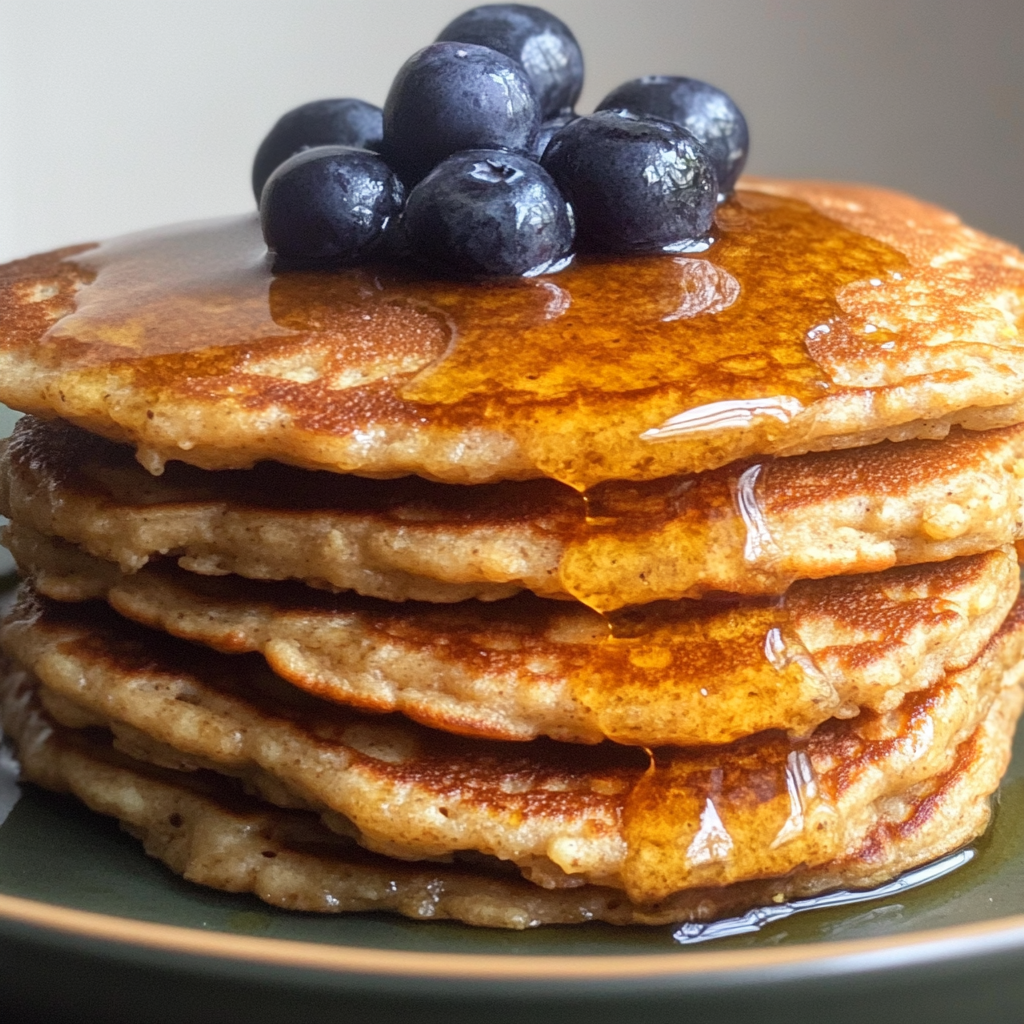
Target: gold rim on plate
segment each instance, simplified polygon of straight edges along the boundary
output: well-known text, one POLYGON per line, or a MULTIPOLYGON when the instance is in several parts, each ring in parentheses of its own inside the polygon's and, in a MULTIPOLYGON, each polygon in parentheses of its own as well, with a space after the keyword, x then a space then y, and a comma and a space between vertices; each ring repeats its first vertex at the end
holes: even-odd
POLYGON ((654 954, 524 955, 417 952, 235 935, 143 921, 69 908, 13 896, 0 895, 0 919, 81 938, 108 941, 176 954, 238 960, 274 966, 366 975, 398 976, 475 981, 593 981, 718 974, 856 959, 858 969, 890 967, 992 953, 1024 946, 1024 914, 997 920, 885 937, 763 949, 654 954))

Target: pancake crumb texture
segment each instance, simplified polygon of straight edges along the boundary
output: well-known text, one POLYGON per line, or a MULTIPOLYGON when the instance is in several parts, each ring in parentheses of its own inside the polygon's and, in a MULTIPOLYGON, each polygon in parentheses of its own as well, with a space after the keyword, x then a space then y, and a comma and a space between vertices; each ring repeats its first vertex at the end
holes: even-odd
POLYGON ((794 584, 782 608, 751 602, 661 603, 617 615, 618 637, 609 640, 607 622, 583 606, 524 595, 494 604, 398 605, 345 595, 323 595, 296 584, 253 584, 235 577, 203 578, 158 564, 130 575, 71 546, 15 525, 7 530, 7 543, 38 592, 60 601, 106 600, 122 616, 167 633, 229 653, 260 652, 277 675, 317 697, 377 712, 398 711, 425 725, 463 735, 522 741, 545 735, 561 741, 595 743, 605 739, 646 746, 724 744, 772 728, 803 737, 829 717, 854 717, 861 708, 889 712, 910 692, 930 688, 946 673, 972 663, 1005 618, 1018 594, 1019 574, 1013 548, 881 573, 794 584))
MULTIPOLYGON (((273 805, 315 811, 327 826, 375 852, 412 862, 472 851, 516 865, 526 878, 548 889, 594 884, 624 890, 631 902, 653 904, 681 890, 753 881, 821 867, 862 850, 896 807, 905 823, 919 792, 954 771, 993 708, 1019 707, 1024 608, 1019 604, 976 660, 883 715, 867 712, 847 721, 831 720, 801 742, 771 732, 721 748, 638 749, 605 744, 585 748, 542 740, 512 745, 447 736, 394 717, 368 717, 306 697, 245 657, 204 656, 173 638, 125 627, 97 607, 43 605, 25 606, 2 629, 3 650, 38 678, 46 710, 67 727, 106 726, 125 754, 177 770, 211 770, 235 778, 273 805)), ((962 829, 952 828, 946 850, 959 845, 962 829)), ((960 807, 968 819, 978 821, 976 809, 960 807)), ((1006 748, 994 760, 1005 764, 1006 748)))
POLYGON ((1018 686, 1005 689, 970 738, 959 747, 949 770, 888 804, 861 845, 826 864, 798 869, 784 878, 683 890, 657 903, 632 903, 621 890, 591 885, 545 889, 509 874, 503 865, 489 858, 468 858, 450 863, 405 863, 366 852, 306 812, 283 809, 247 798, 232 781, 213 773, 173 771, 127 757, 96 732, 61 727, 39 705, 31 674, 8 662, 1 681, 3 726, 15 744, 26 779, 58 792, 70 792, 95 811, 118 818, 123 828, 142 841, 148 853, 188 880, 230 892, 250 892, 271 905, 291 910, 331 913, 388 910, 419 920, 453 919, 473 925, 523 930, 545 924, 574 924, 597 920, 619 925, 711 920, 756 907, 839 889, 873 888, 970 840, 984 829, 990 816, 986 796, 994 790, 1008 761, 1012 734, 1024 695, 1018 686))
POLYGON ((621 482, 604 485, 589 496, 590 520, 578 494, 550 480, 472 487, 441 486, 417 479, 382 481, 305 472, 269 463, 245 472, 210 473, 178 465, 154 479, 137 465, 130 450, 67 425, 25 418, 0 452, 0 513, 39 532, 63 538, 131 573, 153 560, 173 557, 181 567, 202 575, 235 574, 258 580, 299 580, 320 589, 349 590, 390 601, 497 600, 526 588, 542 596, 577 599, 599 611, 720 591, 749 595, 781 595, 794 580, 863 573, 984 552, 1024 538, 1024 426, 981 432, 954 429, 944 441, 914 441, 730 466, 718 471, 636 485, 621 482))

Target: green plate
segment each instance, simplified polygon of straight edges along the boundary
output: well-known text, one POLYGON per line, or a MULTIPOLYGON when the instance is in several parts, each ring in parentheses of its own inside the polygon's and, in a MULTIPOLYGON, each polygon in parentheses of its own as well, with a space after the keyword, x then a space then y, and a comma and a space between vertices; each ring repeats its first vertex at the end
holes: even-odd
MULTIPOLYGON (((856 905, 801 913, 746 934, 697 945, 679 945, 671 928, 555 927, 522 933, 480 930, 446 922, 415 923, 383 915, 323 916, 272 910, 249 896, 234 896, 190 886, 152 859, 112 821, 89 813, 70 799, 27 786, 0 827, 0 1021, 267 1022, 318 1021, 445 1022, 682 1022, 897 1022, 937 1024, 1024 1021, 1024 731, 1013 764, 996 801, 994 823, 966 865, 925 886, 856 905)), ((12 783, 0 764, 0 818, 12 783)))

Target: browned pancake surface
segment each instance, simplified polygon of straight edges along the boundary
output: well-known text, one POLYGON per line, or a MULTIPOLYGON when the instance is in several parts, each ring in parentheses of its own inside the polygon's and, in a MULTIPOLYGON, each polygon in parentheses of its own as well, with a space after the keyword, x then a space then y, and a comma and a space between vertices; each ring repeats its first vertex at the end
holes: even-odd
POLYGON ((194 573, 234 573, 258 579, 296 579, 325 589, 348 589, 389 600, 460 601, 472 596, 493 601, 525 588, 546 596, 574 596, 599 610, 721 591, 751 594, 781 594, 793 580, 871 571, 991 550, 1024 536, 1024 426, 981 432, 955 430, 943 441, 917 441, 739 464, 691 477, 674 477, 639 485, 617 482, 594 489, 585 501, 568 487, 544 480, 464 487, 430 483, 416 478, 376 481, 263 464, 250 471, 215 473, 174 464, 158 479, 137 466, 130 451, 70 426, 26 418, 0 456, 0 512, 40 532, 62 537, 132 572, 156 557, 169 556, 194 573))
POLYGON ((1018 594, 1019 574, 1012 549, 863 576, 794 584, 783 602, 664 602, 618 613, 608 623, 582 606, 524 595, 492 604, 398 605, 345 595, 333 597, 288 584, 256 584, 233 577, 209 579, 166 567, 149 567, 131 576, 70 546, 14 526, 7 533, 8 543, 39 593, 60 600, 104 599, 123 615, 154 628, 231 653, 259 651, 277 674, 317 696, 376 711, 400 711, 424 724, 452 732, 508 740, 528 740, 543 734, 562 741, 597 742, 604 738, 645 746, 721 744, 772 728, 802 736, 829 717, 851 717, 862 707, 887 712, 908 693, 930 687, 947 671, 969 665, 1002 622, 1018 594))
POLYGON ((865 711, 855 719, 825 723, 805 742, 770 732, 723 748, 660 749, 651 758, 642 750, 605 744, 584 748, 542 740, 512 745, 448 736, 393 717, 366 716, 320 702, 269 676, 259 662, 208 653, 127 624, 94 607, 23 606, 3 627, 3 649, 39 677, 46 708, 66 725, 108 725, 125 752, 175 768, 211 768, 240 778, 272 802, 318 810, 326 822, 370 849, 405 859, 424 859, 467 849, 512 862, 538 884, 557 887, 584 882, 622 887, 633 901, 651 903, 682 889, 784 875, 802 866, 822 865, 862 847, 887 807, 954 768, 960 746, 969 739, 1005 689, 1018 686, 1024 637, 1024 608, 1020 604, 976 661, 882 716, 865 711))
POLYGON ((549 476, 582 488, 610 479, 644 480, 711 468, 754 454, 790 453, 945 433, 952 423, 991 428, 1024 419, 1024 353, 1018 326, 1024 300, 1024 260, 1018 250, 966 228, 949 213, 899 194, 861 186, 753 180, 718 211, 715 244, 705 253, 626 260, 580 261, 559 275, 531 280, 458 283, 436 281, 384 267, 315 274, 271 274, 255 217, 182 227, 19 261, 0 269, 0 400, 23 411, 65 417, 107 437, 132 443, 151 470, 175 458, 209 468, 245 467, 267 457, 308 468, 386 476, 411 473, 456 484, 549 476))
POLYGON ((598 920, 617 924, 703 921, 834 889, 870 888, 969 841, 983 829, 989 817, 988 797, 1004 771, 1022 695, 1020 688, 1007 688, 974 734, 962 744, 950 771, 910 790, 903 800, 890 802, 862 846, 825 865, 797 871, 783 878, 682 891, 656 904, 632 904, 620 890, 588 885, 546 890, 510 875, 493 859, 475 857, 470 864, 404 863, 362 851, 307 813, 283 810, 245 798, 229 780, 202 772, 180 773, 136 761, 111 748, 107 736, 62 728, 39 707, 31 677, 15 666, 5 666, 0 681, 0 717, 18 749, 25 778, 58 791, 70 791, 95 811, 119 818, 124 828, 143 841, 147 852, 190 881, 233 892, 252 892, 271 905, 292 910, 337 913, 387 909, 417 920, 456 919, 474 925, 515 929, 598 920))

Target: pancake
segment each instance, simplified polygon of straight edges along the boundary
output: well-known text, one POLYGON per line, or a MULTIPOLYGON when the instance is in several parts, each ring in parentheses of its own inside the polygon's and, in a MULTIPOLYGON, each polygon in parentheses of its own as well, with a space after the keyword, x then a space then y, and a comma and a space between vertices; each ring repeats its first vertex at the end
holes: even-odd
POLYGON ((1013 729, 1024 693, 1017 686, 1005 689, 984 721, 960 747, 951 769, 886 806, 861 846, 822 866, 799 869, 787 876, 720 887, 685 890, 655 904, 632 904, 620 890, 589 885, 547 890, 510 875, 496 861, 476 857, 472 863, 404 863, 363 851, 307 813, 282 810, 247 798, 228 780, 205 772, 173 772, 136 761, 115 750, 101 733, 66 729, 47 716, 36 701, 31 676, 9 664, 0 671, 0 716, 19 753, 23 778, 55 790, 71 792, 95 811, 121 819, 122 827, 143 841, 147 852, 190 881, 233 892, 251 892, 269 904, 291 910, 335 913, 386 909, 414 919, 453 919, 480 926, 522 929, 541 925, 605 921, 618 925, 702 921, 837 889, 869 889, 969 841, 983 830, 989 818, 988 795, 995 789, 1008 761, 1013 729))
POLYGON ((136 465, 129 447, 115 445, 65 424, 22 419, 0 459, 0 512, 37 531, 62 537, 133 572, 157 556, 172 557, 190 571, 207 574, 234 573, 257 579, 297 579, 311 585, 392 600, 454 601, 505 598, 522 587, 548 597, 574 596, 599 610, 720 591, 753 595, 780 594, 793 580, 869 572, 985 551, 1024 537, 1024 426, 976 433, 955 428, 944 441, 918 441, 740 464, 692 477, 673 477, 643 485, 609 484, 593 490, 586 505, 573 490, 548 480, 459 488, 417 480, 373 481, 264 464, 250 471, 211 473, 176 464, 156 479, 136 465))
POLYGON ((394 266, 273 276, 255 216, 190 225, 30 257, 0 268, 0 401, 24 412, 66 418, 95 433, 132 444, 151 472, 176 459, 209 469, 243 468, 269 458, 309 469, 378 476, 414 475, 461 485, 547 476, 581 489, 612 479, 648 480, 713 468, 753 455, 798 453, 945 434, 953 423, 979 430, 1024 421, 1024 349, 1018 328, 1024 304, 1024 256, 1015 248, 964 227, 953 215, 908 197, 872 187, 750 179, 718 212, 708 252, 650 258, 586 260, 550 277, 465 283, 422 279, 394 266))
POLYGON ((854 720, 826 722, 804 743, 770 732, 726 747, 645 750, 608 744, 586 747, 536 740, 529 744, 504 744, 444 735, 396 717, 367 716, 311 698, 271 676, 260 660, 218 655, 125 623, 96 605, 22 607, 3 627, 4 651, 40 679, 43 705, 62 725, 109 727, 125 753, 179 770, 210 769, 234 777, 272 803, 319 812, 325 824, 379 853, 415 861, 472 851, 510 862, 540 886, 556 888, 585 883, 622 888, 633 902, 654 903, 680 890, 782 876, 801 867, 814 868, 862 848, 887 812, 955 769, 959 754, 1006 688, 1016 689, 1024 669, 1024 604, 1019 603, 977 660, 883 715, 864 712, 854 720))
POLYGON ((600 616, 574 603, 552 602, 527 595, 492 604, 396 605, 348 595, 328 596, 294 584, 253 584, 236 577, 202 578, 165 565, 149 567, 131 576, 70 546, 17 526, 8 530, 8 544, 38 593, 63 601, 105 599, 117 612, 145 625, 229 653, 260 652, 276 674, 314 695, 369 710, 402 713, 426 725, 465 735, 521 741, 544 735, 563 741, 594 743, 606 738, 643 746, 720 744, 772 728, 803 736, 831 716, 851 717, 863 706, 880 713, 894 709, 908 692, 930 688, 943 674, 971 663, 1006 617, 1018 593, 1019 575, 1013 549, 869 575, 794 584, 783 603, 660 603, 613 616, 614 637, 600 616))

